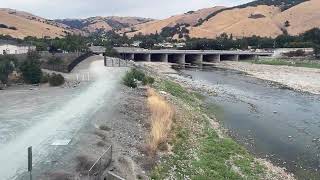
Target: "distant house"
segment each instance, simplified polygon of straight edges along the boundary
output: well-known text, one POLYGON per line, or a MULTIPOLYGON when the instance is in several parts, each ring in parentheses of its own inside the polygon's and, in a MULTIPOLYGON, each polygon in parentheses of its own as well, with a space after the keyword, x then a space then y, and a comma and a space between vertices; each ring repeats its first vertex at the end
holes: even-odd
POLYGON ((32 50, 36 50, 36 46, 34 46, 23 44, 19 44, 14 42, 8 41, 0 41, 0 55, 9 54, 26 54, 27 52, 32 50))

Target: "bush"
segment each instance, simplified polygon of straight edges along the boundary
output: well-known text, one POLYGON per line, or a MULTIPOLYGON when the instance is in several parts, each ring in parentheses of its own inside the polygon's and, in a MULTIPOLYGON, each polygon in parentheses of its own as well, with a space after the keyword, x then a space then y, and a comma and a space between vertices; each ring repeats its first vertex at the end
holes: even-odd
POLYGON ((48 83, 49 81, 50 75, 46 73, 44 74, 43 75, 40 82, 44 84, 44 83, 48 83))
POLYGON ((123 81, 124 85, 129 86, 127 87, 135 88, 137 87, 137 83, 135 79, 133 77, 131 72, 126 72, 128 73, 124 76, 123 81))
POLYGON ((15 30, 17 30, 17 28, 13 26, 12 27, 8 27, 8 29, 15 30))
POLYGON ((147 76, 143 79, 143 82, 142 80, 143 85, 147 85, 150 84, 150 85, 154 83, 155 81, 153 77, 147 76))
POLYGON ((65 83, 65 79, 64 78, 61 74, 57 74, 53 73, 49 78, 49 82, 50 86, 59 86, 65 83))
POLYGON ((135 68, 131 70, 132 71, 127 72, 123 79, 124 84, 129 87, 136 88, 137 86, 137 81, 143 81, 145 77, 145 74, 141 71, 135 68))
POLYGON ((146 77, 145 76, 144 72, 135 68, 134 69, 133 68, 131 72, 133 77, 133 78, 139 81, 144 81, 142 80, 146 77))
POLYGON ((15 67, 16 61, 14 58, 14 57, 7 55, 3 56, 1 56, 0 59, 0 82, 4 83, 2 84, 7 84, 8 82, 8 78, 9 74, 10 74, 14 71, 15 67))
POLYGON ((8 28, 8 26, 4 24, 0 24, 0 28, 8 28))
POLYGON ((290 57, 298 57, 305 56, 305 51, 304 50, 300 50, 299 48, 299 50, 287 52, 288 53, 283 53, 285 56, 290 57))
POLYGON ((27 83, 36 84, 40 83, 42 77, 41 64, 39 58, 40 60, 40 55, 36 52, 28 52, 28 54, 26 60, 21 64, 20 69, 22 73, 22 75, 24 79, 27 83))

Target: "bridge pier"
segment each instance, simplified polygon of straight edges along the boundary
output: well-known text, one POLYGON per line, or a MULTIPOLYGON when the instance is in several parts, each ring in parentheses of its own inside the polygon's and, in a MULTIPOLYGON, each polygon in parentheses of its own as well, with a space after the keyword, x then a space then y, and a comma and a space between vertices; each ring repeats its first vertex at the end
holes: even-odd
POLYGON ((145 61, 150 62, 151 62, 151 54, 145 54, 144 59, 145 61))
POLYGON ((181 54, 179 55, 178 56, 178 63, 181 65, 185 65, 186 61, 185 60, 186 55, 185 54, 181 54))
POLYGON ((163 54, 161 57, 161 62, 166 62, 167 64, 168 60, 168 54, 163 54))

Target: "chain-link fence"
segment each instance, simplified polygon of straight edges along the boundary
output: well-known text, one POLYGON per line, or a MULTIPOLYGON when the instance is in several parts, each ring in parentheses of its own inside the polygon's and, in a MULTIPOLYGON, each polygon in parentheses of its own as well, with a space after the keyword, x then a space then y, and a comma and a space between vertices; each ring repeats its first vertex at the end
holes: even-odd
POLYGON ((100 180, 103 174, 106 169, 110 164, 112 161, 112 146, 110 145, 107 149, 101 156, 93 165, 89 170, 88 173, 88 179, 91 180, 100 180))

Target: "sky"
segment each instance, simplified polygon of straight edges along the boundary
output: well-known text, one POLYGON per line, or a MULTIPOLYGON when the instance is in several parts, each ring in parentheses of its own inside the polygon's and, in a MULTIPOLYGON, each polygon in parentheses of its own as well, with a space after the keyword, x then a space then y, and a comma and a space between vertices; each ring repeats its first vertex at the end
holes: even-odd
POLYGON ((26 11, 39 16, 50 19, 77 18, 85 18, 95 16, 128 16, 145 17, 157 19, 165 18, 177 14, 185 13, 187 11, 216 6, 232 6, 242 4, 252 0, 0 0, 0 8, 8 8, 26 11))

